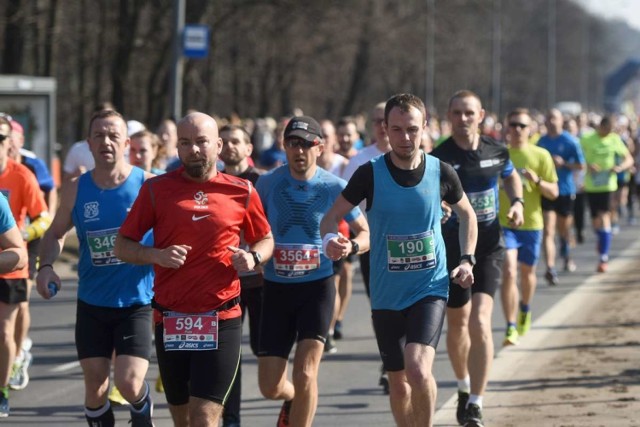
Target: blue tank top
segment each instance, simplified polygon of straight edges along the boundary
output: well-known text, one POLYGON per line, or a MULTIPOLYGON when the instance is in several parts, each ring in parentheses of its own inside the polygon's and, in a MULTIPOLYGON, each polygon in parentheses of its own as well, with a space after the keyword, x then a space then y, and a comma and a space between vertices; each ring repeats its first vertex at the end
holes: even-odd
MULTIPOLYGON (((78 269, 79 279, 78 298, 88 304, 106 307, 125 307, 149 304, 152 298, 153 268, 150 264, 141 266, 124 263, 116 258, 113 251, 116 236, 144 181, 144 170, 134 167, 125 181, 116 188, 104 190, 96 186, 89 171, 80 176, 75 204, 72 212, 72 216, 79 242, 80 255, 78 269)), ((150 233, 142 240, 146 245, 150 233)))
POLYGON ((447 298, 449 284, 444 243, 440 223, 441 212, 440 179, 440 161, 432 156, 424 155, 425 171, 421 181, 415 187, 403 187, 394 181, 385 163, 383 155, 372 160, 374 183, 373 205, 367 213, 371 231, 371 269, 370 274, 371 304, 373 309, 401 310, 428 296, 447 298))
MULTIPOLYGON (((284 165, 260 177, 255 185, 260 196, 274 236, 275 246, 273 257, 264 267, 264 279, 281 283, 303 283, 326 278, 333 275, 333 262, 322 253, 322 241, 319 229, 320 221, 346 185, 345 181, 318 167, 313 177, 307 181, 301 181, 292 177, 289 171, 289 166, 284 165)), ((345 216, 348 223, 361 215, 360 209, 356 207, 345 216)))

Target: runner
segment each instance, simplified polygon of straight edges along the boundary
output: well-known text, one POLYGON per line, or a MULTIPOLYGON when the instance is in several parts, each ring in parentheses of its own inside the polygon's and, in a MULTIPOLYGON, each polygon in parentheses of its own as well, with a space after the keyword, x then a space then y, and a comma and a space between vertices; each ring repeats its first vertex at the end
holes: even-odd
POLYGON ((178 153, 182 166, 176 170, 156 177, 145 183, 119 233, 115 247, 117 258, 136 264, 155 264, 154 301, 155 341, 159 367, 174 424, 181 426, 218 425, 240 362, 241 329, 240 288, 238 274, 253 270, 272 255, 273 241, 258 195, 249 181, 219 173, 216 164, 222 145, 215 119, 205 114, 194 111, 178 122, 178 153), (154 247, 145 247, 139 243, 140 238, 152 228, 154 235, 154 247), (251 247, 249 251, 240 248, 240 233, 251 247))
MULTIPOLYGON (((474 286, 466 289, 450 281, 447 308, 447 350, 458 384, 457 422, 461 425, 482 427, 483 397, 485 393, 494 355, 494 347, 492 335, 492 317, 495 293, 500 286, 502 266, 505 252, 504 240, 497 215, 499 208, 498 186, 500 178, 510 198, 510 215, 516 227, 522 223, 522 183, 509 158, 507 147, 487 135, 481 135, 478 130, 486 115, 479 96, 470 91, 465 90, 454 93, 449 102, 447 117, 452 127, 452 135, 441 143, 431 154, 454 168, 475 211, 478 223, 478 246, 475 251, 474 286)), ((443 233, 447 251, 447 263, 450 270, 454 269, 461 256, 459 244, 459 222, 455 216, 444 224, 443 233)))
POLYGON ((132 426, 152 426, 153 404, 145 378, 151 352, 151 306, 153 272, 150 266, 135 266, 124 262, 115 255, 113 246, 118 230, 145 180, 151 175, 127 163, 124 154, 129 142, 125 119, 114 110, 103 110, 94 114, 90 120, 88 141, 95 163, 94 169, 64 183, 61 193, 61 202, 51 227, 43 237, 40 250, 40 264, 36 281, 39 294, 46 299, 52 298, 48 286, 53 281, 59 290, 62 282, 52 266, 62 250, 67 232, 74 226, 80 243, 80 257, 78 267, 78 296, 75 333, 77 354, 83 371, 85 387, 85 415, 89 426, 114 426, 115 419, 108 397, 111 357, 115 349, 114 383, 129 404, 132 426))
POLYGON ((265 266, 263 313, 260 335, 258 374, 261 393, 269 399, 284 400, 277 426, 312 426, 318 402, 318 371, 334 308, 335 294, 333 262, 368 249, 368 226, 359 209, 350 210, 343 215, 356 236, 351 240, 342 235, 333 235, 330 242, 322 240, 319 227, 321 219, 347 183, 317 166, 317 159, 324 148, 321 127, 314 118, 299 115, 290 120, 284 131, 284 144, 287 160, 286 164, 258 179, 257 188, 265 205, 265 210, 275 234, 274 260, 265 266), (296 346, 293 363, 292 382, 287 379, 288 357, 295 342, 296 346), (331 244, 330 254, 325 248, 331 244))
POLYGON ((543 218, 541 204, 541 196, 554 201, 558 196, 557 176, 552 158, 548 151, 530 143, 530 131, 531 117, 527 109, 515 109, 507 115, 509 154, 511 160, 521 176, 523 182, 524 222, 519 228, 515 225, 509 211, 510 197, 504 190, 500 190, 500 223, 503 228, 506 245, 506 254, 503 269, 503 281, 501 291, 502 306, 507 325, 504 345, 514 345, 518 343, 519 337, 527 333, 531 325, 531 307, 537 283, 535 268, 539 259, 543 225, 543 218), (520 301, 516 280, 519 272, 522 293, 520 301), (520 309, 518 314, 518 300, 520 309))
POLYGON ((391 410, 398 425, 431 425, 434 410, 437 387, 432 371, 435 352, 443 326, 449 281, 445 259, 445 247, 441 231, 441 199, 450 204, 460 220, 461 259, 459 265, 450 272, 454 282, 466 288, 473 283, 472 262, 476 243, 477 225, 475 215, 453 168, 426 154, 420 148, 422 134, 426 126, 426 111, 422 101, 412 94, 398 94, 389 99, 385 107, 385 126, 392 152, 375 158, 358 168, 341 195, 322 221, 321 231, 325 237, 336 230, 338 218, 366 199, 367 214, 371 224, 371 265, 383 267, 371 270, 370 285, 373 324, 381 356, 389 378, 391 410), (434 182, 441 184, 435 189, 434 182))

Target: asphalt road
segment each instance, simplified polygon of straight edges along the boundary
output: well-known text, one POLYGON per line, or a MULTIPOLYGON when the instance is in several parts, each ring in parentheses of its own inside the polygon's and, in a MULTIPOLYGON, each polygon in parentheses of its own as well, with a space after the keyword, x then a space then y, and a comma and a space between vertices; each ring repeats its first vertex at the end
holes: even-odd
MULTIPOLYGON (((0 422, 15 426, 79 426, 86 425, 83 413, 83 379, 76 358, 73 332, 77 283, 69 279, 55 298, 47 302, 34 294, 32 301, 32 325, 30 335, 34 342, 33 350, 34 362, 30 371, 31 381, 25 390, 12 392, 10 398, 12 410, 9 418, 0 422)), ((380 363, 371 327, 368 303, 360 277, 357 272, 351 304, 344 323, 345 338, 338 342, 338 353, 325 357, 320 368, 319 403, 314 426, 390 426, 394 424, 388 401, 378 384, 380 363)), ((550 288, 542 278, 543 271, 539 269, 539 287, 533 304, 534 328, 536 316, 546 311, 576 286, 595 273, 596 258, 594 237, 588 232, 587 241, 573 252, 579 269, 573 273, 561 273, 561 286, 550 288)), ((247 326, 243 342, 243 390, 242 417, 244 426, 275 426, 281 402, 268 401, 261 396, 257 386, 257 365, 248 345, 247 326)), ((445 330, 439 344, 434 370, 438 385, 438 408, 455 393, 456 384, 447 356, 445 330)), ((619 235, 614 237, 612 252, 613 257, 627 246, 638 234, 638 226, 625 226, 619 235)), ((164 397, 154 392, 155 408, 154 421, 157 427, 172 425, 164 397)), ((494 313, 494 338, 497 352, 500 348, 505 326, 498 297, 494 313)), ((129 415, 127 407, 115 408, 117 425, 126 425, 129 415)), ((152 385, 157 375, 157 367, 153 358, 148 377, 152 385)), ((509 366, 494 366, 494 369, 509 369, 509 366)))

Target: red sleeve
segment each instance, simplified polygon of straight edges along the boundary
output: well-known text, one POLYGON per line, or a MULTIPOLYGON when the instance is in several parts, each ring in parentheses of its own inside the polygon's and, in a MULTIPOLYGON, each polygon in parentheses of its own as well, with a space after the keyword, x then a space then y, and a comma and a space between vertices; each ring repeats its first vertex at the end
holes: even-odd
POLYGON ((155 215, 151 197, 151 191, 148 182, 145 182, 140 189, 139 193, 131 209, 120 228, 119 231, 121 235, 135 241, 139 242, 143 237, 147 231, 154 227, 155 215))
POLYGON ((271 230, 270 226, 268 222, 259 196, 252 184, 251 185, 251 192, 249 197, 249 201, 245 215, 243 227, 244 231, 244 238, 247 243, 251 244, 265 237, 271 230))
POLYGON ((32 219, 39 217, 44 212, 48 211, 47 205, 36 178, 33 174, 25 174, 26 181, 25 190, 25 200, 27 207, 28 216, 32 219))

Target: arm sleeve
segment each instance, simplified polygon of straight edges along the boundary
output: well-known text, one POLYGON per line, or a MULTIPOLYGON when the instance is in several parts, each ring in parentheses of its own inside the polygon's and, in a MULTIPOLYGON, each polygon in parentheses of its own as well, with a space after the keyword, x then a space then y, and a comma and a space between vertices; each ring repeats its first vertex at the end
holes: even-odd
POLYGON ((151 190, 148 181, 143 184, 135 201, 130 211, 119 229, 119 233, 123 236, 138 242, 141 241, 146 232, 153 227, 155 220, 155 214, 153 205, 151 201, 151 190))
POLYGON ((341 194, 349 203, 355 206, 358 206, 362 200, 367 200, 367 205, 366 209, 369 210, 373 201, 373 188, 374 184, 373 179, 373 167, 370 161, 359 167, 354 173, 341 194))
POLYGON ((440 162, 440 185, 441 199, 450 204, 456 204, 461 200, 464 193, 461 182, 455 170, 449 165, 441 161, 440 162))
POLYGON ((270 226, 266 217, 261 200, 258 193, 252 185, 250 184, 251 191, 249 195, 249 203, 248 203, 243 226, 244 228, 244 238, 247 243, 251 244, 265 237, 271 230, 270 226))

